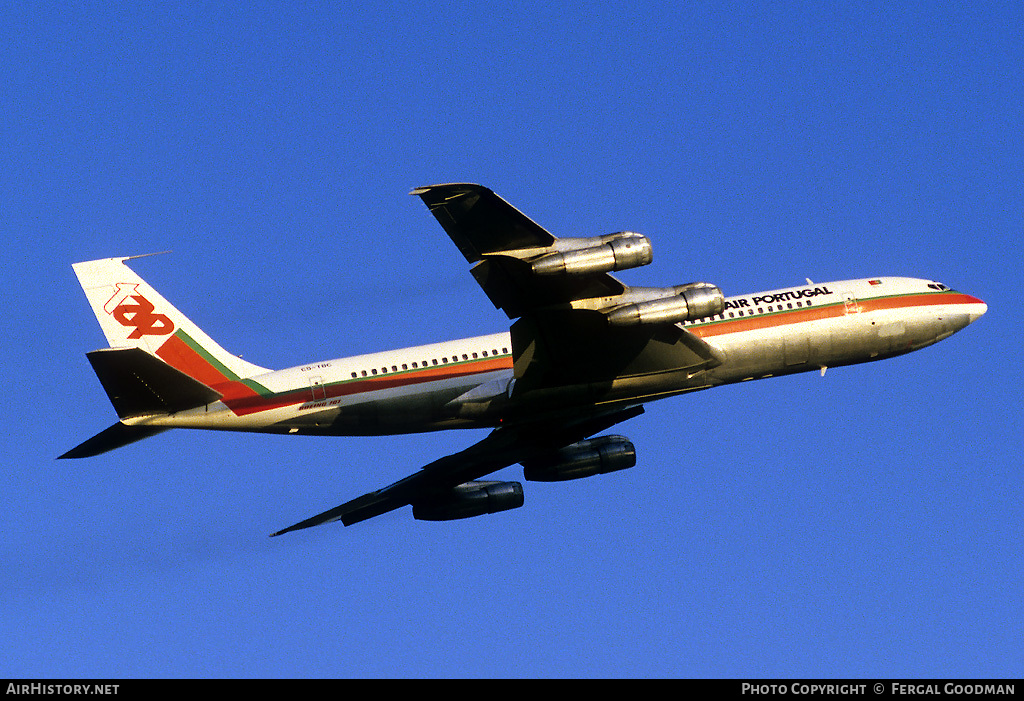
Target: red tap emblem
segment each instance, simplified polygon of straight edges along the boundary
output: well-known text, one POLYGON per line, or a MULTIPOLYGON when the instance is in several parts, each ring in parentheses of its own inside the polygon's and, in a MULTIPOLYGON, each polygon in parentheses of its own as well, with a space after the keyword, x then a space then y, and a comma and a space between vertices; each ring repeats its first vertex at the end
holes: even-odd
POLYGON ((128 335, 128 339, 138 339, 145 335, 168 335, 174 331, 174 324, 167 315, 154 313, 154 305, 143 296, 136 293, 137 283, 118 283, 115 293, 104 306, 104 310, 111 314, 120 324, 126 327, 134 327, 133 331, 128 335))

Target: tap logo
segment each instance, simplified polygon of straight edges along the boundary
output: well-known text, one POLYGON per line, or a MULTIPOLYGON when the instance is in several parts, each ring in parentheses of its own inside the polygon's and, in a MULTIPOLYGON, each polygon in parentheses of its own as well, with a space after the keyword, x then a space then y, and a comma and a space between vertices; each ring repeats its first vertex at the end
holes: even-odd
POLYGON ((174 324, 167 315, 154 313, 154 305, 142 295, 137 293, 137 283, 117 283, 115 293, 104 306, 104 310, 123 326, 128 327, 133 327, 133 331, 128 335, 128 339, 138 339, 145 335, 167 335, 174 331, 174 324))

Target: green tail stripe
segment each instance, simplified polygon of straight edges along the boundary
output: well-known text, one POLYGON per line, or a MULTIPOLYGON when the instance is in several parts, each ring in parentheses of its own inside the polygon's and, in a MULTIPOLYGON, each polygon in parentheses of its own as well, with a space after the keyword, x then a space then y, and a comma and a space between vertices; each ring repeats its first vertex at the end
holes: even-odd
POLYGON ((205 361, 227 379, 231 381, 240 382, 259 394, 272 394, 272 392, 265 387, 250 379, 245 379, 241 378, 212 355, 182 329, 179 328, 175 334, 205 361))

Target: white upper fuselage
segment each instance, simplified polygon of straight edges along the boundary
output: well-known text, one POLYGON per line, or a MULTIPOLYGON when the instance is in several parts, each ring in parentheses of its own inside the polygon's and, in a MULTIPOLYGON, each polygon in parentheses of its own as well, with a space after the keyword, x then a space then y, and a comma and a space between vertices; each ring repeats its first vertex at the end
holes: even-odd
MULTIPOLYGON (((511 338, 504 333, 313 363, 243 379, 221 401, 186 412, 133 419, 132 423, 196 428, 346 435, 382 434, 496 425, 513 376, 511 338)), ((707 341, 724 362, 688 383, 664 387, 663 396, 734 382, 867 361, 904 353, 934 343, 961 329, 986 312, 984 302, 931 281, 907 278, 874 278, 805 285, 727 298, 724 312, 713 317, 683 322, 681 327, 707 341)))

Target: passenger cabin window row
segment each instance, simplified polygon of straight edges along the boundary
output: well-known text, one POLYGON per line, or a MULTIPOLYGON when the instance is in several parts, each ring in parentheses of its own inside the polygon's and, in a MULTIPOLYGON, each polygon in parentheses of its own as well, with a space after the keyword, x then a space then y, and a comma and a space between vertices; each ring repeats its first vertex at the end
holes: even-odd
POLYGON ((796 308, 812 306, 812 301, 808 299, 791 302, 760 306, 755 309, 751 308, 734 310, 711 316, 695 320, 683 321, 684 325, 703 324, 713 321, 729 319, 740 317, 750 317, 767 313, 778 312, 796 308))
POLYGON ((498 349, 484 350, 477 352, 457 354, 450 357, 446 356, 420 361, 414 361, 398 365, 384 366, 378 369, 376 367, 359 371, 351 371, 351 378, 374 376, 400 372, 456 363, 464 362, 474 359, 493 357, 509 354, 508 348, 504 347, 499 355, 498 349))

